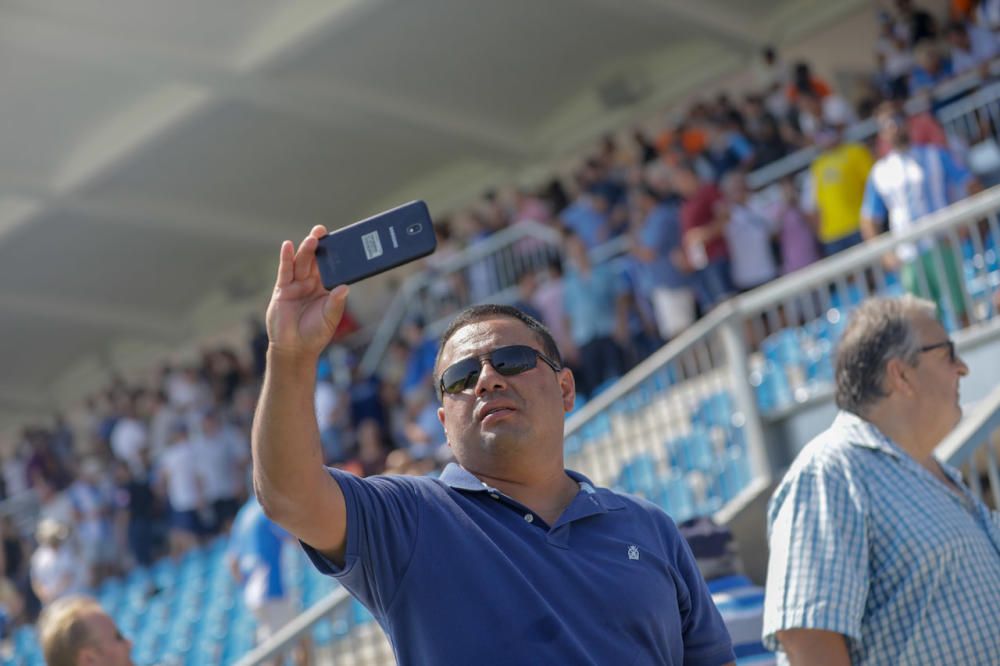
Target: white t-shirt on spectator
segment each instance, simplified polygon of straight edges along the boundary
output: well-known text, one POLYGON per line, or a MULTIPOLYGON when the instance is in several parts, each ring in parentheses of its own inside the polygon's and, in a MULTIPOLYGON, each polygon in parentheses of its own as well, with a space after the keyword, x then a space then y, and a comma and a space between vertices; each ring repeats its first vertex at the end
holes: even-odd
POLYGON ((757 286, 775 278, 778 272, 771 245, 771 236, 776 232, 776 222, 747 205, 729 204, 730 219, 724 230, 729 249, 732 281, 737 288, 745 289, 757 286))
POLYGON ((198 464, 199 473, 202 480, 206 500, 210 502, 222 499, 235 499, 240 495, 243 487, 248 456, 247 446, 235 432, 225 428, 210 438, 204 437, 197 439, 192 445, 198 464))
POLYGON ((46 519, 50 519, 62 525, 69 527, 73 526, 75 519, 73 503, 65 492, 60 492, 41 505, 39 513, 39 522, 46 519))
POLYGON ((998 37, 988 30, 975 25, 967 25, 966 28, 971 47, 969 51, 962 50, 952 47, 950 51, 953 71, 956 75, 974 68, 993 59, 998 54, 998 37))
POLYGON ((30 574, 35 586, 44 589, 46 594, 51 594, 50 598, 42 599, 43 603, 49 603, 59 598, 73 594, 78 594, 84 591, 84 570, 78 558, 74 556, 68 544, 64 544, 58 548, 54 548, 47 546, 41 546, 32 555, 30 561, 30 574))
POLYGON ((323 432, 333 424, 333 411, 337 407, 339 397, 336 389, 330 382, 324 381, 318 381, 316 385, 315 400, 315 406, 316 416, 320 432, 323 432))
POLYGON ((17 496, 28 490, 27 477, 27 469, 26 460, 17 455, 13 455, 4 460, 2 470, 6 490, 9 497, 17 496))
POLYGON ((175 407, 182 410, 196 407, 203 403, 204 396, 204 388, 197 380, 193 380, 185 374, 180 372, 174 372, 166 381, 165 389, 169 402, 175 407))
POLYGON ((123 417, 115 425, 110 436, 110 443, 112 451, 117 458, 127 463, 134 473, 142 470, 142 464, 141 453, 146 447, 148 443, 148 432, 144 423, 134 418, 123 417))
POLYGON ((172 509, 176 511, 188 511, 197 509, 200 499, 199 487, 200 475, 199 467, 205 463, 198 460, 192 444, 188 442, 179 442, 169 446, 162 456, 159 463, 161 473, 166 475, 167 495, 172 509))

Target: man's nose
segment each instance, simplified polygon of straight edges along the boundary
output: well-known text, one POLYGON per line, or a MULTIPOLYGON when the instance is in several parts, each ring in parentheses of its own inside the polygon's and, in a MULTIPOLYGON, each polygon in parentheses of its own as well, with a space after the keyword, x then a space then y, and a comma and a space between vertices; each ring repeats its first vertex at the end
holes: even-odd
POLYGON ((475 386, 475 394, 478 395, 507 387, 507 378, 498 372, 488 360, 483 360, 480 373, 475 386))
POLYGON ((969 374, 969 368, 965 362, 961 357, 956 354, 956 358, 955 362, 957 366, 959 375, 961 376, 965 376, 969 374))

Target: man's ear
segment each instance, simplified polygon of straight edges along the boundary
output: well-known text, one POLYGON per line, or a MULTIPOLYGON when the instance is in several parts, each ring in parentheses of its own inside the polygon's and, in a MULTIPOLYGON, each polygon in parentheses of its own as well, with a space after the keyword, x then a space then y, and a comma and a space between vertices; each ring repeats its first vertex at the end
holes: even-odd
POLYGON ((886 365, 884 388, 887 394, 898 393, 906 397, 911 397, 915 395, 916 389, 913 380, 912 366, 907 363, 903 360, 898 358, 893 358, 888 361, 886 365))
POLYGON ((562 394, 564 409, 566 413, 572 411, 575 403, 575 379, 572 372, 569 368, 564 367, 559 372, 559 382, 562 394))

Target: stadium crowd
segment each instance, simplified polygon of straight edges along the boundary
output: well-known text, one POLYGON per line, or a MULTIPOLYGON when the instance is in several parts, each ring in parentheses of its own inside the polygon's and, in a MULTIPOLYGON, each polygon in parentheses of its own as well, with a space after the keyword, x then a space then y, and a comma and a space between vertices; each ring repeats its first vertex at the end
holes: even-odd
MULTIPOLYGON (((440 247, 424 264, 429 271, 502 229, 532 221, 551 226, 564 236, 562 259, 553 259, 544 277, 527 271, 519 277, 517 306, 549 326, 584 395, 590 397, 727 298, 862 242, 861 212, 870 170, 890 146, 844 141, 844 128, 872 116, 881 102, 901 103, 958 74, 986 68, 1000 53, 1000 2, 954 2, 947 27, 907 0, 897 0, 892 13, 880 14, 875 69, 860 90, 838 92, 805 62, 786 63, 774 47, 762 51, 754 91, 737 99, 726 93, 695 103, 655 133, 637 129, 601 141, 565 183, 556 178, 539 190, 500 188, 473 205, 436 221, 440 247), (783 179, 779 196, 761 202, 750 196, 746 174, 811 145, 819 154, 803 181, 783 179), (627 237, 628 253, 616 265, 590 262, 589 251, 618 237, 627 237)), ((165 555, 178 557, 199 542, 225 533, 249 491, 249 431, 263 370, 266 334, 257 322, 244 354, 225 347, 206 352, 198 364, 163 365, 150 385, 138 386, 119 380, 89 400, 78 419, 57 418, 51 426, 26 428, 17 446, 2 462, 3 498, 15 498, 31 490, 40 504, 40 518, 34 533, 22 533, 8 514, 0 525, 3 542, 0 587, 0 625, 35 618, 40 606, 165 555)), ((386 472, 422 474, 438 469, 449 456, 430 378, 437 346, 420 318, 407 319, 376 375, 364 376, 351 354, 320 363, 315 401, 326 462, 364 476, 386 472)), ((910 142, 943 147, 958 165, 968 165, 968 148, 945 134, 929 109, 908 119, 910 142)), ((487 297, 489 285, 471 273, 436 285, 438 301, 457 305, 487 297)), ((998 136, 1000 128, 984 125, 971 144, 998 136)))

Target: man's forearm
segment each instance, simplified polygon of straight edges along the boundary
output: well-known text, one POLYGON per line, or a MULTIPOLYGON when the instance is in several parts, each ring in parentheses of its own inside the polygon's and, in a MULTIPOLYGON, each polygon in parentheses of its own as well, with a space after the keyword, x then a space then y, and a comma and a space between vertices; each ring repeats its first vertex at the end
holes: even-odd
POLYGON ((310 494, 312 484, 318 473, 322 473, 323 458, 314 406, 316 364, 311 360, 284 357, 270 349, 267 356, 267 368, 254 420, 252 434, 253 476, 258 499, 267 512, 280 512, 286 504, 296 505, 310 494))

